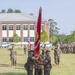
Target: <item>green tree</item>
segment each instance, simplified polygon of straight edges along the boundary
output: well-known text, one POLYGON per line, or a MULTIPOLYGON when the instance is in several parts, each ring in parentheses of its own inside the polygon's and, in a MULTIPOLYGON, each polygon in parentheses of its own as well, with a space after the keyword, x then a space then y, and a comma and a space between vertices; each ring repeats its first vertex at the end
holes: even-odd
POLYGON ((33 16, 35 14, 31 13, 29 15, 33 16))
POLYGON ((53 43, 57 41, 57 37, 53 35, 51 38, 51 42, 53 42, 53 43))
POLYGON ((14 33, 14 34, 12 38, 13 42, 17 42, 15 43, 19 42, 19 38, 18 34, 14 33))
POLYGON ((6 11, 7 10, 3 9, 2 8, 1 13, 21 13, 21 10, 17 9, 14 10, 10 8, 6 11))
POLYGON ((71 35, 72 41, 73 42, 75 42, 75 31, 73 31, 71 35))
POLYGON ((71 43, 72 39, 71 38, 72 36, 71 35, 67 35, 66 40, 65 38, 65 43, 71 43))
POLYGON ((22 12, 18 9, 14 9, 16 10, 13 12, 17 13, 21 13, 22 12))
POLYGON ((65 43, 65 38, 66 40, 67 35, 63 34, 59 34, 58 36, 57 34, 57 41, 60 43, 65 43))
POLYGON ((56 23, 53 19, 49 19, 48 22, 50 27, 50 31, 53 35, 57 35, 58 33, 59 28, 57 26, 57 21, 56 23))
POLYGON ((66 36, 65 42, 67 43, 71 43, 75 42, 75 32, 74 30, 71 34, 66 36))
POLYGON ((13 9, 9 8, 7 11, 7 13, 14 13, 13 9))
POLYGON ((6 11, 7 10, 3 9, 2 8, 1 13, 6 13, 6 11))
POLYGON ((46 31, 44 29, 41 33, 41 42, 46 43, 44 42, 48 41, 48 35, 46 31))
MULTIPOLYGON (((72 31, 71 34, 68 35, 64 34, 59 34, 55 37, 58 39, 54 42, 60 43, 71 43, 75 42, 75 31, 72 31)), ((51 39, 52 40, 53 39, 54 40, 53 36, 51 39)), ((55 41, 51 41, 53 42, 55 41)))
POLYGON ((58 32, 59 28, 57 26, 57 21, 56 23, 53 19, 49 19, 48 21, 49 29, 49 36, 50 42, 52 42, 51 38, 58 35, 59 31, 58 32))

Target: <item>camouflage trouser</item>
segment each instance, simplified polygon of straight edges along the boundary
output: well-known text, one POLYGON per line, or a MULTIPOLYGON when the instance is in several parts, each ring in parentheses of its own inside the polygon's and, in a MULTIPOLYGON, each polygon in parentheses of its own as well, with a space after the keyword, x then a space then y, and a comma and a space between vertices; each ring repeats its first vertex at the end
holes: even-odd
POLYGON ((32 70, 28 70, 27 73, 27 75, 33 75, 33 71, 32 70))
POLYGON ((26 49, 24 49, 24 54, 26 54, 26 49))
POLYGON ((16 59, 12 58, 11 61, 11 65, 16 66, 16 59))
POLYGON ((50 75, 50 70, 44 70, 44 75, 50 75))
POLYGON ((59 65, 60 59, 59 57, 55 56, 54 59, 55 64, 58 65, 59 65))
POLYGON ((33 75, 33 64, 27 63, 27 75, 33 75))
POLYGON ((73 49, 73 53, 75 53, 75 49, 73 49))
POLYGON ((51 68, 50 64, 48 65, 44 65, 44 75, 50 75, 51 68))
POLYGON ((42 75, 42 69, 35 69, 35 73, 34 71, 35 74, 33 75, 42 75))

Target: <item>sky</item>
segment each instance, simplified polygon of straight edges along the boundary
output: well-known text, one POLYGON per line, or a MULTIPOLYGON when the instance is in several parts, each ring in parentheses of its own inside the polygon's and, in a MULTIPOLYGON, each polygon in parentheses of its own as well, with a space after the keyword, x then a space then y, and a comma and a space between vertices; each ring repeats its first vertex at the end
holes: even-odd
POLYGON ((41 5, 42 8, 42 16, 44 20, 45 18, 48 22, 48 19, 53 19, 56 23, 57 21, 57 27, 60 28, 59 32, 60 34, 64 33, 65 34, 69 34, 73 31, 75 30, 75 0, 0 0, 0 11, 3 9, 8 10, 10 8, 15 9, 13 10, 18 9, 20 10, 24 13, 28 13, 26 14, 32 13, 35 15, 33 16, 38 16, 38 12, 41 5))

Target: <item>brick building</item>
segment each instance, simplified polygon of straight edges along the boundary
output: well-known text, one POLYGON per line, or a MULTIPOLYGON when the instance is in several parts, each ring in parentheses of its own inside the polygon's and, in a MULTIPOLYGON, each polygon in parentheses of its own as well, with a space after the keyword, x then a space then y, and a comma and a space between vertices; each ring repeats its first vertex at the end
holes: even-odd
MULTIPOLYGON (((0 13, 0 42, 12 42, 12 37, 14 33, 18 34, 18 35, 20 38, 19 43, 23 42, 21 43, 27 43, 28 41, 28 35, 29 33, 30 41, 32 44, 34 41, 35 31, 37 22, 37 18, 31 15, 30 15, 23 13, 0 13)), ((48 32, 49 31, 48 26, 46 22, 46 20, 42 20, 42 25, 41 30, 43 30, 43 29, 47 31, 48 32)))

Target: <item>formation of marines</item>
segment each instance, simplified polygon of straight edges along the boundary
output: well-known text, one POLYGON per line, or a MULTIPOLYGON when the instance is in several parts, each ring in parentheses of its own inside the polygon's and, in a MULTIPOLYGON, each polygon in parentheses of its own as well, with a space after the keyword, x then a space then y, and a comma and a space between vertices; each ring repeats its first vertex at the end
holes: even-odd
MULTIPOLYGON (((33 54, 34 51, 33 50, 34 48, 32 44, 32 46, 30 45, 24 45, 24 54, 28 53, 28 56, 27 61, 24 66, 25 70, 26 68, 27 74, 28 75, 33 75, 33 71, 34 73, 34 75, 50 75, 51 70, 52 66, 51 61, 50 51, 48 48, 47 49, 45 44, 44 47, 41 48, 41 54, 37 55, 37 57, 34 57, 33 54), (38 60, 37 62, 38 58, 40 58, 39 62, 38 60)), ((60 57, 61 53, 75 53, 75 44, 59 44, 61 45, 58 44, 56 45, 51 49, 54 51, 54 63, 57 65, 61 64, 60 63, 60 57)), ((13 47, 8 49, 10 52, 10 56, 11 66, 16 66, 17 62, 17 52, 15 48, 15 46, 11 46, 13 47)))
POLYGON ((62 44, 61 43, 60 48, 62 52, 63 53, 75 53, 75 43, 72 43, 68 44, 62 44))
MULTIPOLYGON (((27 63, 26 62, 24 66, 27 71, 27 75, 33 75, 33 70, 34 70, 34 75, 50 75, 50 72, 52 67, 52 64, 51 64, 51 56, 50 56, 50 50, 49 50, 46 48, 46 45, 44 45, 44 47, 42 47, 42 49, 41 49, 41 54, 37 55, 37 58, 36 58, 33 56, 33 46, 30 45, 24 45, 24 54, 26 54, 28 50, 28 58, 27 58, 27 63), (39 57, 40 59, 39 61, 37 61, 39 57)), ((11 61, 11 66, 16 66, 17 63, 17 52, 15 48, 15 46, 12 46, 13 47, 8 49, 10 51, 10 61, 11 61)), ((59 63, 60 57, 57 58, 57 57, 59 53, 57 54, 57 52, 55 52, 55 51, 59 51, 58 48, 56 45, 54 49, 54 60, 55 60, 55 65, 58 62, 59 63), (56 54, 57 54, 57 55, 56 54)))

